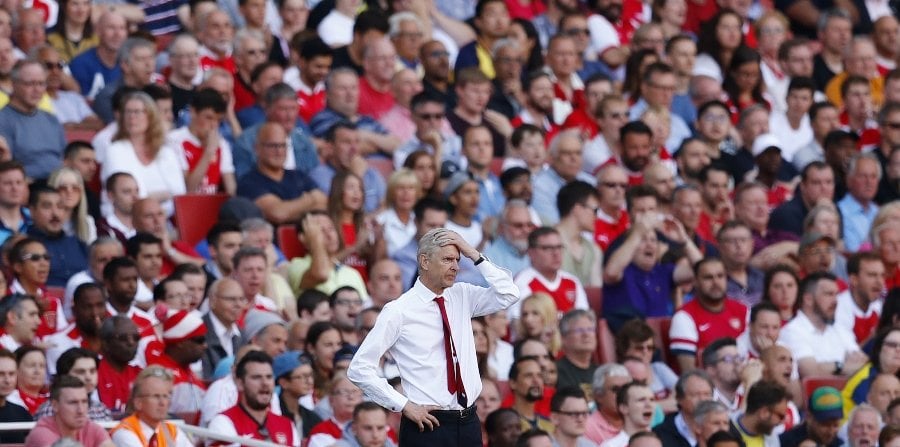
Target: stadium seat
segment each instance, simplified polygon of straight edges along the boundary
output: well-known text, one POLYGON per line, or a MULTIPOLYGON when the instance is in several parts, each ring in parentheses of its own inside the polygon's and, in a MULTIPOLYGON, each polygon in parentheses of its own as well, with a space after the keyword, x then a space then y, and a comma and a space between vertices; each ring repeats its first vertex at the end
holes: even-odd
POLYGON ((803 377, 802 381, 803 399, 804 405, 808 398, 812 393, 816 389, 823 386, 831 386, 835 388, 840 392, 846 384, 848 379, 846 377, 824 376, 803 377))
POLYGON ((288 261, 294 258, 305 256, 306 252, 305 248, 299 240, 297 236, 297 229, 295 225, 289 224, 281 225, 277 228, 276 241, 279 247, 288 261))
POLYGON ((602 314, 602 287, 585 287, 585 290, 590 308, 599 319, 602 314))
POLYGON ((70 129, 65 131, 66 142, 70 143, 74 141, 84 141, 90 143, 96 135, 97 131, 92 130, 76 129, 70 129))
POLYGON ((493 174, 499 176, 502 172, 502 166, 504 159, 501 157, 494 157, 491 163, 490 170, 493 174))
POLYGON ((230 197, 225 194, 208 195, 200 194, 187 194, 174 197, 175 218, 180 240, 193 246, 205 238, 209 230, 217 221, 221 206, 230 197))
POLYGON ((597 325, 597 335, 598 339, 597 348, 597 360, 598 364, 604 364, 616 361, 615 342, 614 334, 611 331, 605 319, 599 319, 597 325))

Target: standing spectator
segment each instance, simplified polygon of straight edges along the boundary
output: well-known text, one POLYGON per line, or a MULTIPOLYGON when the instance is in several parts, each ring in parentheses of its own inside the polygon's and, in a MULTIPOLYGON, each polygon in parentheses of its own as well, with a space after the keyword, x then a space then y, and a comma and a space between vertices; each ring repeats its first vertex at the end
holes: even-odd
POLYGON ((113 443, 105 430, 87 417, 89 399, 87 390, 84 384, 80 379, 67 375, 57 377, 54 381, 51 391, 51 400, 54 410, 54 415, 41 418, 25 440, 25 446, 36 447, 50 445, 61 438, 69 437, 84 445, 103 447, 114 447, 113 443))
POLYGON ((5 138, 10 155, 24 165, 25 173, 32 180, 46 179, 61 163, 65 141, 63 127, 56 117, 38 108, 46 90, 47 73, 39 61, 23 61, 14 66, 10 74, 13 87, 8 106, 0 110, 0 137, 5 138))
POLYGON ((746 326, 748 315, 747 306, 726 296, 727 278, 724 263, 718 258, 706 258, 694 264, 695 295, 693 300, 686 304, 674 315, 670 332, 672 342, 671 349, 676 355, 679 366, 686 371, 696 366, 696 356, 713 340, 723 337, 736 337, 742 333, 746 326))
MULTIPOLYGON (((119 52, 119 61, 122 76, 105 84, 97 93, 92 104, 94 111, 103 122, 108 124, 115 119, 114 112, 116 105, 112 102, 114 93, 123 87, 141 89, 152 82, 155 66, 156 48, 153 43, 141 37, 130 37, 122 43, 119 52)), ((119 122, 119 129, 123 130, 123 125, 119 122)), ((121 116, 118 121, 122 120, 125 116, 121 116)))

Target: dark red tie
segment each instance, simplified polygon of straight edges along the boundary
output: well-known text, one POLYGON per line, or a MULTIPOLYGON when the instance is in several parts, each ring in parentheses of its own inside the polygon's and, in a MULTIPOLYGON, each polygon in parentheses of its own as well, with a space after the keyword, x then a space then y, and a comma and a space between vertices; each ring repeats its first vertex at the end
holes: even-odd
POLYGON ((148 447, 158 447, 158 440, 157 433, 154 433, 149 440, 148 445, 148 447))
POLYGON ((452 339, 450 327, 445 305, 445 299, 439 296, 433 299, 438 305, 441 314, 444 337, 445 353, 447 372, 447 388, 449 393, 457 395, 457 401, 463 408, 467 408, 467 397, 461 376, 460 367, 456 350, 452 339))

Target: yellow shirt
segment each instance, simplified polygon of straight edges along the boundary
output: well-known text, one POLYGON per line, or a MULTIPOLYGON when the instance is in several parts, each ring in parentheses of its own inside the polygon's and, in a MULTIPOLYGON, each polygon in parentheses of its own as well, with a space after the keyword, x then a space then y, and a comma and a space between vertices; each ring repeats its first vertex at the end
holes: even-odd
MULTIPOLYGON (((843 105, 841 94, 841 87, 844 81, 848 76, 848 72, 842 72, 831 79, 826 86, 825 91, 826 96, 830 102, 840 109, 843 105)), ((872 103, 877 110, 883 102, 883 95, 884 79, 880 76, 876 76, 870 80, 872 103)))
POLYGON ((489 79, 494 79, 496 75, 495 69, 493 63, 493 58, 489 51, 483 48, 476 43, 475 47, 480 69, 489 79))

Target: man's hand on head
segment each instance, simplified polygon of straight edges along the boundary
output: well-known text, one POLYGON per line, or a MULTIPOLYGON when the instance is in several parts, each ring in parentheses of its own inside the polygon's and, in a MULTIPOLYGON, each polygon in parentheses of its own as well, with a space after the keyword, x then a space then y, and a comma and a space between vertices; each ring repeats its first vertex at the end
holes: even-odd
POLYGON ((478 259, 482 254, 474 248, 457 233, 451 230, 445 230, 438 234, 436 240, 439 246, 454 245, 460 252, 460 254, 474 261, 478 259))

